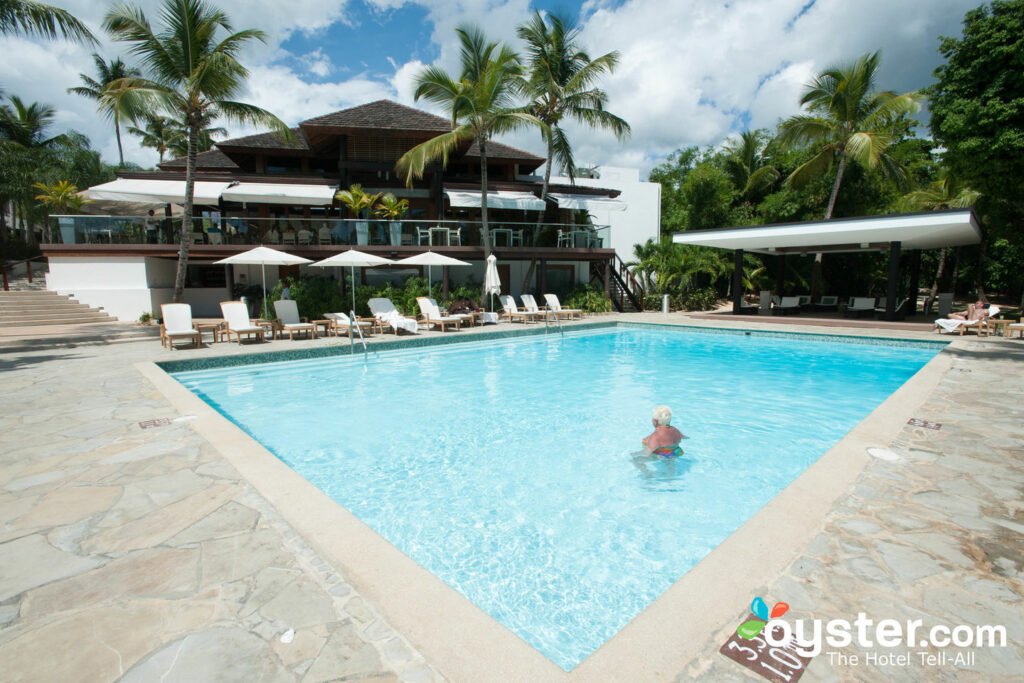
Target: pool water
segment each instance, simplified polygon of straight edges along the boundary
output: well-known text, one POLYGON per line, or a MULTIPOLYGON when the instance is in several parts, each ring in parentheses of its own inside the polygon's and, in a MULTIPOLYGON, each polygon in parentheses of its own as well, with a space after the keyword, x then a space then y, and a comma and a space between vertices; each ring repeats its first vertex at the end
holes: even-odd
POLYGON ((619 328, 615 330, 380 353, 373 355, 178 373, 175 377, 378 533, 567 671, 606 641, 778 493, 938 352, 938 347, 887 346, 736 334, 713 334, 656 328, 619 328), (674 409, 674 423, 687 437, 684 456, 674 461, 637 459, 641 438, 651 431, 651 409, 663 403, 674 409))

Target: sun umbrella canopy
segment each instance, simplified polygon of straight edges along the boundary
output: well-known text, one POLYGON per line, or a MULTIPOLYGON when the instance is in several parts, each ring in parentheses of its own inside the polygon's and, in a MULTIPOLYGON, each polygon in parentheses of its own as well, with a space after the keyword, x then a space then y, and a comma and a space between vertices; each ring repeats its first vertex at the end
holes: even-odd
POLYGON ((487 261, 483 289, 483 294, 500 294, 501 283, 497 268, 497 258, 492 254, 488 256, 487 261))
POLYGON ((247 251, 215 262, 217 264, 246 265, 299 265, 312 263, 311 260, 267 247, 260 246, 247 251))
POLYGON ((314 266, 323 267, 377 267, 375 266, 394 264, 392 260, 353 249, 336 254, 328 258, 313 264, 314 266))
POLYGON ((403 265, 448 266, 472 266, 470 263, 449 257, 431 251, 427 251, 395 262, 397 264, 403 265))

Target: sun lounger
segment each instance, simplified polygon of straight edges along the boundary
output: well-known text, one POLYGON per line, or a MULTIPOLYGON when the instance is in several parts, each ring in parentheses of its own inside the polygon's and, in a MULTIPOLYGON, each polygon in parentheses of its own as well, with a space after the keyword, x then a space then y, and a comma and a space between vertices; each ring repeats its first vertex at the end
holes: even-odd
POLYGON ((817 302, 810 305, 810 310, 819 311, 834 311, 838 309, 838 296, 820 296, 817 302))
POLYGON ((174 339, 189 339, 197 348, 201 348, 201 336, 199 331, 194 328, 192 318, 191 305, 180 303, 178 304, 161 304, 161 313, 163 320, 163 331, 161 337, 161 342, 173 350, 174 339))
POLYGON ((226 325, 225 333, 229 341, 233 333, 240 345, 243 334, 247 337, 254 336, 260 341, 265 341, 265 327, 252 324, 246 304, 240 301, 228 301, 219 303, 226 325))
POLYGON ((524 293, 520 297, 523 303, 523 311, 527 313, 533 313, 548 317, 551 315, 547 310, 543 310, 539 308, 533 295, 524 293))
POLYGON ((1014 332, 1017 332, 1021 338, 1024 338, 1024 319, 1020 322, 1007 325, 1006 330, 1004 333, 1005 336, 1012 338, 1014 332))
POLYGON ((509 295, 502 295, 499 297, 503 310, 503 315, 508 318, 511 323, 517 319, 521 320, 524 324, 544 315, 544 313, 532 313, 524 311, 520 311, 517 306, 513 297, 509 295))
POLYGON ((583 315, 583 311, 580 309, 568 309, 562 307, 556 294, 543 294, 549 310, 553 312, 560 317, 564 314, 568 319, 577 318, 582 319, 583 315))
POLYGON ((428 329, 433 325, 440 326, 442 332, 445 331, 446 326, 453 326, 457 329, 461 327, 462 318, 453 316, 442 316, 434 300, 428 297, 418 297, 416 300, 419 306, 423 320, 426 324, 428 329))
POLYGON ((283 299, 274 302, 275 312, 280 322, 282 332, 288 332, 290 340, 294 340, 294 334, 304 332, 309 334, 312 338, 316 339, 316 326, 308 322, 308 319, 299 317, 297 305, 295 301, 291 299, 283 299))
MULTIPOLYGON (((446 316, 458 319, 460 324, 468 324, 471 326, 475 326, 474 316, 472 314, 460 313, 447 313, 446 316)), ((436 300, 430 297, 425 297, 428 298, 431 305, 440 313, 440 309, 436 300)))
POLYGON ((800 297, 796 296, 790 296, 788 297, 775 297, 773 301, 772 312, 773 315, 789 315, 791 314, 798 315, 800 311, 800 297))
POLYGON ((391 328, 397 336, 400 330, 405 330, 414 334, 418 332, 418 323, 415 319, 404 316, 399 312, 390 299, 384 298, 370 298, 367 303, 371 312, 378 322, 391 328))
POLYGON ((986 319, 998 314, 1000 310, 998 306, 993 305, 988 307, 985 311, 979 314, 975 310, 976 316, 973 320, 968 320, 941 318, 934 321, 934 330, 940 332, 944 330, 951 333, 959 332, 962 337, 968 330, 975 329, 980 336, 983 330, 987 332, 986 319))
POLYGON ((325 313, 324 318, 331 321, 331 330, 337 337, 343 332, 347 332, 351 339, 354 327, 358 326, 364 335, 368 334, 372 334, 374 323, 369 321, 359 320, 352 321, 348 315, 343 312, 325 313))
POLYGON ((872 297, 852 297, 849 302, 845 312, 845 316, 857 318, 862 317, 872 317, 875 312, 875 299, 872 297))

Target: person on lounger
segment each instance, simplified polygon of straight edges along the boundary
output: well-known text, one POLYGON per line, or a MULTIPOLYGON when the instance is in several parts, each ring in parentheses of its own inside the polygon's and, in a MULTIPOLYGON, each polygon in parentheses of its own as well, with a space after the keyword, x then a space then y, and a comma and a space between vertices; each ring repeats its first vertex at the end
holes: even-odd
POLYGON ((980 300, 973 304, 969 304, 967 310, 961 313, 949 313, 948 319, 972 321, 986 317, 988 308, 983 301, 980 300))
POLYGON ((648 453, 667 458, 674 458, 684 453, 679 443, 685 436, 677 429, 670 425, 672 414, 671 409, 667 406, 662 405, 654 407, 652 421, 655 428, 651 434, 642 440, 643 445, 648 453))

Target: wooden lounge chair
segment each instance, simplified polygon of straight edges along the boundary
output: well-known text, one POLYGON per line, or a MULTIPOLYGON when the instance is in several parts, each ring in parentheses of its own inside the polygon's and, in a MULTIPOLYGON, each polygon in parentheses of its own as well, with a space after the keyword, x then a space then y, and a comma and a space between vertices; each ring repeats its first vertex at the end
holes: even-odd
POLYGON ((847 306, 845 313, 845 317, 857 318, 862 317, 872 317, 875 312, 875 299, 872 297, 851 297, 847 306))
POLYGON ((517 319, 521 320, 524 324, 546 314, 542 312, 534 312, 520 311, 517 307, 514 298, 509 295, 502 295, 499 297, 503 310, 503 315, 508 318, 511 323, 517 319))
POLYGON ((421 312, 422 317, 428 328, 433 325, 440 326, 442 332, 445 331, 446 326, 453 326, 459 330, 462 321, 461 317, 449 316, 442 316, 438 307, 432 298, 428 297, 418 297, 416 300, 421 312))
POLYGON ((560 317, 564 316, 570 320, 574 318, 582 319, 584 312, 580 309, 573 309, 563 308, 560 303, 558 296, 547 292, 544 296, 548 309, 560 317))
POLYGON ((274 302, 275 312, 280 323, 280 328, 282 332, 288 332, 290 340, 294 340, 294 334, 298 333, 307 332, 314 340, 316 337, 316 326, 309 322, 307 318, 300 318, 298 314, 297 304, 294 300, 288 299, 283 299, 274 302))
POLYGON ((975 318, 968 320, 941 318, 934 321, 934 330, 940 332, 943 330, 953 333, 959 332, 962 337, 967 331, 972 329, 976 331, 980 336, 988 333, 988 327, 987 322, 988 318, 997 315, 1000 310, 998 306, 992 305, 982 312, 975 311, 975 318))
POLYGON ((368 299, 367 305, 377 322, 383 327, 391 328, 397 336, 402 329, 414 334, 418 332, 418 322, 414 319, 403 315, 394 305, 390 299, 382 297, 368 299))
POLYGON ((542 309, 538 306, 533 296, 534 295, 523 293, 520 297, 523 303, 523 311, 527 313, 534 313, 539 314, 545 317, 549 317, 552 314, 546 308, 542 309))
POLYGON ((225 328, 224 333, 230 342, 231 334, 235 336, 240 345, 243 336, 250 337, 255 336, 259 342, 265 341, 266 330, 263 326, 252 324, 246 304, 240 301, 228 301, 220 303, 223 317, 225 321, 225 328))
MULTIPOLYGON (((460 326, 466 324, 470 326, 475 326, 475 320, 473 314, 447 312, 446 316, 458 319, 460 322, 460 326)), ((440 314, 440 309, 435 299, 429 298, 431 304, 440 314)))
POLYGON ((189 304, 177 303, 179 304, 161 304, 161 313, 163 320, 163 328, 160 341, 173 351, 175 339, 190 339, 197 349, 201 347, 201 333, 193 327, 191 308, 189 304))
POLYGON ((800 311, 800 296, 789 296, 787 297, 773 297, 772 308, 772 315, 798 315, 800 311))
POLYGON ((364 335, 372 334, 376 321, 370 321, 359 319, 352 321, 346 313, 342 312, 335 313, 325 313, 324 318, 331 321, 330 331, 336 336, 340 336, 346 332, 351 339, 353 331, 357 325, 364 335))
MULTIPOLYGON (((909 298, 904 298, 898 302, 896 307, 894 310, 895 316, 902 321, 906 316, 909 302, 909 298)), ((879 316, 885 315, 886 309, 882 300, 880 300, 879 305, 874 308, 874 313, 879 316)))

